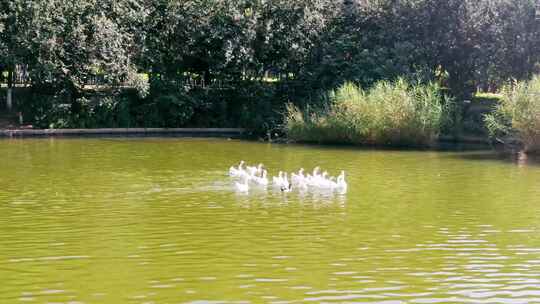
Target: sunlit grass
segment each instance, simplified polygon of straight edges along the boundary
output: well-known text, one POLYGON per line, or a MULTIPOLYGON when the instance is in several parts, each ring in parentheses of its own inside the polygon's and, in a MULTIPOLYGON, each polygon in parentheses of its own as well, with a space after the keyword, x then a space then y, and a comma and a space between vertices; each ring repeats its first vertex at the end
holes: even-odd
POLYGON ((289 139, 304 142, 364 144, 375 145, 429 145, 437 138, 446 113, 444 105, 449 103, 435 84, 421 85, 413 85, 402 78, 394 82, 382 81, 369 90, 365 90, 353 84, 348 83, 329 94, 331 102, 329 106, 323 109, 306 109, 302 110, 292 105, 288 105, 284 128, 289 139))
POLYGON ((519 140, 523 145, 526 152, 540 152, 540 76, 536 76, 529 81, 523 81, 514 83, 503 88, 500 101, 496 109, 493 113, 486 115, 485 119, 486 125, 492 137, 504 140, 509 137, 519 140))
POLYGON ((500 93, 499 93, 481 92, 476 92, 478 93, 475 93, 474 97, 480 99, 500 99, 504 96, 500 93))

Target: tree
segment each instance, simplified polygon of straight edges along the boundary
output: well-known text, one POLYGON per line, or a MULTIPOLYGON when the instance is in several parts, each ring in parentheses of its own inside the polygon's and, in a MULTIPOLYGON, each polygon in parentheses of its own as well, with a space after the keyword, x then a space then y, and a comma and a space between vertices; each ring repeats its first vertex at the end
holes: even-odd
POLYGON ((13 94, 15 71, 16 66, 22 63, 29 54, 29 48, 25 46, 23 33, 30 27, 32 16, 30 10, 31 1, 23 0, 15 0, 11 1, 0 1, 0 72, 7 71, 7 98, 6 98, 8 110, 10 110, 13 104, 13 94))
POLYGON ((134 8, 126 4, 135 2, 123 2, 125 5, 118 5, 116 1, 53 0, 36 2, 28 1, 17 7, 22 12, 17 16, 27 16, 16 21, 23 26, 16 26, 17 34, 11 33, 10 37, 17 37, 17 42, 13 44, 16 49, 28 50, 28 53, 17 57, 17 64, 28 65, 32 87, 38 91, 47 88, 52 88, 53 92, 64 100, 73 105, 73 110, 77 110, 78 99, 82 93, 90 78, 96 75, 103 75, 103 89, 113 89, 122 83, 134 79, 137 71, 134 62, 134 56, 131 52, 134 43, 133 34, 119 22, 123 20, 117 16, 132 16, 134 8))

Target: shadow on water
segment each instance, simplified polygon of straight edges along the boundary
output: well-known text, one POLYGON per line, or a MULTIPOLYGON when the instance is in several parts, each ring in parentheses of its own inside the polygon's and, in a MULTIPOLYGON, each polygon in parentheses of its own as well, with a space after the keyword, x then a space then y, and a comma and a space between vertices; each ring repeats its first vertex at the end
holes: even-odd
POLYGON ((469 153, 454 155, 451 157, 468 160, 477 161, 495 161, 502 162, 510 164, 514 164, 521 167, 524 166, 540 166, 540 155, 528 155, 524 153, 520 152, 507 151, 495 150, 485 151, 469 153))
POLYGON ((342 144, 328 144, 306 143, 271 143, 274 145, 281 145, 284 147, 297 147, 318 149, 327 150, 338 150, 361 151, 388 151, 411 152, 431 152, 435 151, 442 152, 454 152, 477 151, 492 151, 492 147, 486 143, 466 143, 444 142, 440 142, 431 146, 410 146, 398 145, 394 146, 376 145, 364 145, 342 144))
POLYGON ((459 159, 475 161, 496 161, 510 164, 514 164, 518 166, 540 166, 540 155, 528 155, 517 150, 506 149, 499 146, 493 146, 486 143, 466 143, 444 142, 440 142, 433 146, 416 146, 411 147, 403 146, 368 146, 344 144, 322 144, 300 143, 271 143, 288 147, 298 147, 311 149, 332 150, 365 151, 387 151, 410 152, 459 152, 450 156, 450 157, 459 159))

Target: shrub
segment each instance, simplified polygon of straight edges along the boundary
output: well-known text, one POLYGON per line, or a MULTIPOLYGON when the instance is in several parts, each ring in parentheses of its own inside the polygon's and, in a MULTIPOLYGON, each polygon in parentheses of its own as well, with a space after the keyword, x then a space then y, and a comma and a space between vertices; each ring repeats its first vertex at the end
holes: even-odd
POLYGON ((330 103, 325 107, 314 109, 307 108, 303 111, 292 105, 288 106, 284 123, 284 129, 290 139, 298 141, 326 143, 344 143, 378 145, 427 145, 432 143, 438 136, 440 129, 448 115, 447 109, 451 103, 441 92, 441 88, 434 84, 412 84, 403 79, 399 79, 394 82, 381 81, 376 84, 369 90, 364 90, 360 87, 353 84, 347 83, 329 94, 330 103))
POLYGON ((540 76, 534 76, 530 81, 518 82, 505 86, 502 90, 502 97, 494 112, 485 116, 485 123, 491 137, 505 143, 509 143, 510 140, 515 139, 521 144, 526 152, 540 152, 540 76))

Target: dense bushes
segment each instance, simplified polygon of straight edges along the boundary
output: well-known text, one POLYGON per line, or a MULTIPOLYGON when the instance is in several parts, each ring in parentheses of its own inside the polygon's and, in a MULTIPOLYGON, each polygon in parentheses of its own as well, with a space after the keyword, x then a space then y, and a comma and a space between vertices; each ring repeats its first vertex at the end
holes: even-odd
POLYGON ((514 140, 518 140, 526 152, 540 152, 540 76, 535 76, 531 81, 517 82, 512 85, 506 86, 502 91, 502 97, 496 109, 492 114, 486 115, 485 121, 491 137, 505 143, 514 140))
POLYGON ((412 84, 402 78, 392 82, 383 81, 375 84, 373 88, 365 90, 351 83, 346 84, 329 94, 330 103, 327 107, 318 109, 307 108, 303 110, 289 104, 284 123, 284 128, 289 138, 297 141, 327 143, 341 143, 387 145, 424 145, 432 143, 436 138, 445 119, 449 119, 450 100, 445 97, 438 86, 433 84, 422 85, 418 84, 412 84))
POLYGON ((127 127, 245 127, 258 134, 265 134, 281 122, 281 115, 290 93, 280 83, 248 82, 238 85, 238 89, 226 88, 186 88, 176 83, 171 82, 153 81, 150 86, 150 93, 146 96, 140 96, 135 89, 124 89, 117 92, 84 91, 80 96, 73 98, 71 103, 66 103, 63 94, 42 94, 30 89, 17 89, 18 109, 23 113, 24 122, 38 128, 82 128, 127 127))
POLYGON ((526 79, 538 68, 540 43, 538 25, 535 15, 536 0, 382 0, 378 1, 316 0, 234 1, 230 0, 184 1, 110 0, 65 0, 43 1, 12 0, 0 2, 0 78, 13 78, 16 74, 25 78, 29 86, 50 85, 81 91, 93 79, 100 79, 100 86, 109 87, 124 85, 145 87, 135 75, 153 75, 165 81, 176 81, 187 75, 204 81, 206 86, 215 81, 260 80, 264 78, 305 81, 311 86, 331 90, 349 80, 367 87, 380 80, 426 71, 430 75, 438 73, 455 96, 466 97, 477 87, 494 88, 510 78, 526 79))
POLYGON ((29 93, 19 97, 18 109, 23 113, 24 124, 31 124, 36 128, 88 128, 111 127, 130 127, 134 116, 130 111, 130 105, 132 101, 127 94, 123 94, 112 96, 101 94, 90 93, 73 99, 73 103, 64 103, 61 96, 32 93, 29 93))
MULTIPOLYGON (((492 92, 509 79, 527 79, 540 68, 540 43, 535 0, 383 0, 377 1, 317 0, 234 1, 230 0, 184 1, 110 0, 65 0, 43 1, 12 0, 0 2, 0 82, 7 84, 9 93, 23 85, 31 91, 29 99, 15 93, 15 100, 28 123, 41 127, 242 127, 264 136, 281 124, 286 105, 292 101, 301 111, 300 129, 287 128, 290 135, 300 132, 306 140, 325 142, 399 143, 423 144, 431 141, 440 130, 457 135, 462 131, 480 134, 485 130, 477 125, 481 114, 467 121, 467 103, 477 87, 492 92), (460 101, 451 112, 444 102, 434 103, 444 95, 434 86, 417 86, 401 81, 387 83, 400 77, 435 82, 448 89, 447 93, 460 101), (332 101, 328 107, 320 96, 348 82, 362 86, 366 91, 348 85, 328 96, 332 101)), ((298 113, 291 105, 287 125, 294 126, 298 113)))

